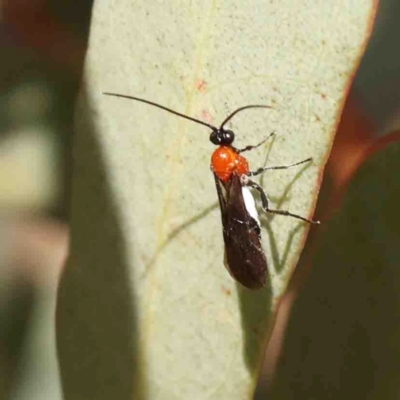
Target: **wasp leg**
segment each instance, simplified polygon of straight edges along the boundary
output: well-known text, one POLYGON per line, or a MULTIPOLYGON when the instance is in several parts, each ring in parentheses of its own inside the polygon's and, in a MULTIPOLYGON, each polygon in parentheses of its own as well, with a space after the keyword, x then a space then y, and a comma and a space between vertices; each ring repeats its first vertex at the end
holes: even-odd
POLYGON ((293 217, 309 223, 312 224, 320 224, 320 221, 317 221, 311 220, 296 214, 294 214, 286 210, 274 210, 269 208, 269 202, 267 197, 264 191, 261 186, 254 182, 248 179, 245 184, 255 189, 259 192, 262 204, 262 206, 263 210, 270 213, 293 217))
POLYGON ((260 174, 268 170, 288 169, 289 168, 300 165, 304 163, 312 161, 312 157, 308 158, 299 162, 287 165, 279 166, 262 167, 254 171, 251 171, 246 175, 251 176, 255 176, 260 174))
POLYGON ((237 153, 243 153, 243 152, 252 150, 260 146, 270 139, 272 137, 275 135, 275 132, 272 132, 272 133, 259 143, 255 145, 249 145, 241 149, 236 149, 237 153))

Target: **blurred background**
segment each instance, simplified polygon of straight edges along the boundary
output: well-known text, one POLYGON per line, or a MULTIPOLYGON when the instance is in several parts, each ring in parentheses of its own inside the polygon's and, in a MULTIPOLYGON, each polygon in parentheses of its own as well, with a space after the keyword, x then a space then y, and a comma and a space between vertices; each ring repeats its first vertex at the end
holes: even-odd
MULTIPOLYGON (((61 0, 7 0, 0 3, 0 252, 0 399, 25 400, 62 399, 55 355, 55 342, 53 326, 56 287, 68 246, 68 215, 69 181, 71 174, 71 146, 73 139, 74 104, 79 88, 89 30, 92 1, 73 2, 61 0)), ((353 154, 373 137, 384 135, 399 128, 400 84, 400 54, 397 40, 400 34, 400 3, 396 0, 381 0, 372 38, 354 81, 341 125, 342 132, 340 145, 351 139, 353 154)), ((267 359, 256 398, 265 398, 279 352, 285 325, 286 309, 276 330, 267 353, 267 359)), ((332 162, 328 174, 345 167, 345 163, 332 162)), ((292 284, 292 289, 296 292, 298 285, 292 284)))

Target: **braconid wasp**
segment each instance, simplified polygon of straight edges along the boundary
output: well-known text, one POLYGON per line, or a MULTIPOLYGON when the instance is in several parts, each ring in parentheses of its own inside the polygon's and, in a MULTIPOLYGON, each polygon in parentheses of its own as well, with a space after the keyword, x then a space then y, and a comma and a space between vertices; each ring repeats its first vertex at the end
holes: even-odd
POLYGON ((247 159, 240 154, 256 148, 265 143, 274 133, 270 134, 267 138, 255 145, 250 145, 238 150, 232 145, 235 137, 234 132, 223 127, 238 113, 249 108, 272 108, 266 105, 249 105, 239 108, 228 115, 218 128, 206 122, 188 116, 151 101, 136 97, 121 94, 105 92, 103 94, 142 102, 159 108, 178 116, 205 126, 211 129, 210 141, 218 147, 211 156, 211 167, 214 177, 221 211, 223 230, 223 236, 225 244, 225 264, 232 277, 249 289, 259 289, 266 285, 268 274, 266 257, 261 245, 261 228, 253 196, 249 188, 252 188, 259 192, 262 207, 265 212, 293 217, 312 224, 319 224, 319 221, 314 221, 288 211, 271 209, 269 205, 269 201, 262 187, 249 178, 270 170, 286 169, 310 162, 313 158, 308 158, 299 162, 287 165, 262 167, 254 171, 250 171, 247 159))

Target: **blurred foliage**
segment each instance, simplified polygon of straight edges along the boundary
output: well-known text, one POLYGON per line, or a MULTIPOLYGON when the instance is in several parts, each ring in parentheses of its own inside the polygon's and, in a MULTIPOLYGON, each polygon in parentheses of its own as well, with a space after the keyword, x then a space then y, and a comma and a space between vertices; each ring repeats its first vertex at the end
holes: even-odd
POLYGON ((28 2, 21 0, 14 0, 3 3, 3 28, 0 37, 2 52, 2 62, 0 70, 0 138, 17 133, 22 129, 29 127, 33 129, 50 131, 53 137, 48 139, 57 144, 57 151, 52 160, 54 169, 58 171, 59 189, 56 200, 51 204, 44 204, 44 211, 63 219, 67 219, 68 211, 68 179, 70 175, 69 162, 71 150, 71 135, 73 127, 74 102, 79 88, 90 19, 92 1, 84 1, 75 3, 54 1, 47 2, 40 0, 28 2))
POLYGON ((394 141, 371 156, 361 167, 350 184, 341 208, 325 226, 313 259, 313 267, 309 279, 302 289, 299 298, 294 305, 281 358, 270 398, 277 399, 297 398, 302 399, 320 398, 333 399, 398 399, 400 388, 397 382, 400 369, 399 315, 400 307, 398 271, 400 214, 398 210, 398 200, 400 196, 397 173, 400 160, 400 142, 394 141))
POLYGON ((67 247, 67 233, 65 229, 52 228, 51 218, 68 221, 68 187, 73 124, 74 102, 79 88, 90 19, 92 1, 74 2, 33 0, 28 2, 21 0, 9 0, 0 5, 0 40, 1 48, 0 91, 0 231, 2 242, 0 249, 0 366, 1 373, 0 399, 40 399, 51 393, 52 400, 59 398, 59 385, 56 368, 54 343, 47 330, 53 328, 55 276, 61 265, 60 258, 53 254, 67 247), (55 380, 55 388, 49 387, 49 379, 55 380), (36 213, 35 222, 30 218, 36 213), (37 298, 48 299, 38 302, 37 298))

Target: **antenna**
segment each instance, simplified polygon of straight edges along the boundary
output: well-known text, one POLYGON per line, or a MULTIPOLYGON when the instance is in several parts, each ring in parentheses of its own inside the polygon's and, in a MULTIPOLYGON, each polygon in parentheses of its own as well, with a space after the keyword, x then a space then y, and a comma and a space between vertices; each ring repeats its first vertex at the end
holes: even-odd
POLYGON ((192 117, 186 115, 156 103, 142 98, 120 94, 108 92, 103 92, 104 95, 114 96, 116 97, 134 100, 151 105, 164 110, 168 112, 178 116, 205 126, 209 128, 214 132, 223 131, 224 129, 224 125, 230 120, 238 113, 241 111, 252 108, 266 108, 270 109, 274 107, 266 105, 249 105, 241 107, 234 111, 227 117, 225 119, 221 124, 219 129, 214 126, 210 124, 192 117))
POLYGON ((212 125, 205 122, 188 116, 156 103, 151 101, 146 100, 141 98, 125 95, 114 93, 107 92, 103 92, 104 95, 108 95, 123 98, 134 100, 148 104, 159 108, 176 115, 200 124, 206 126, 214 131, 219 131, 217 130, 219 129, 212 125))
POLYGON ((247 106, 241 107, 236 110, 229 115, 222 123, 220 126, 220 130, 223 130, 223 126, 231 119, 232 119, 234 115, 235 115, 241 111, 252 108, 269 108, 269 109, 273 108, 273 107, 266 105, 249 105, 247 106))

